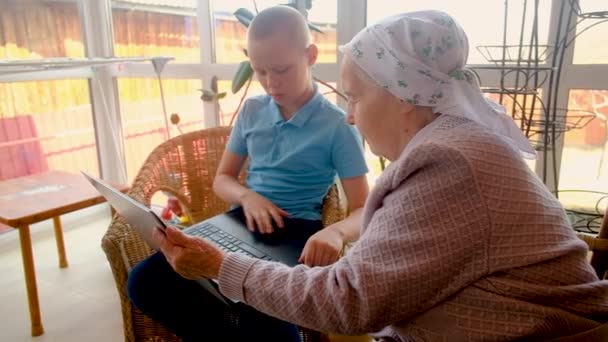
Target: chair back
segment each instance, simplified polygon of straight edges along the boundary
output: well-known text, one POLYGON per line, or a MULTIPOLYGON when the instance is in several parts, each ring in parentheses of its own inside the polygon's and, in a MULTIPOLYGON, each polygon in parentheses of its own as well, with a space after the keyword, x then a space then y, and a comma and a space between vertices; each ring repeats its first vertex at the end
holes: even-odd
POLYGON ((213 181, 232 127, 216 127, 184 134, 173 138, 159 145, 153 150, 144 163, 134 181, 129 193, 135 199, 146 205, 150 205, 153 195, 160 191, 164 192, 178 199, 182 205, 191 222, 198 222, 218 214, 229 209, 229 205, 218 197, 213 190, 213 181))

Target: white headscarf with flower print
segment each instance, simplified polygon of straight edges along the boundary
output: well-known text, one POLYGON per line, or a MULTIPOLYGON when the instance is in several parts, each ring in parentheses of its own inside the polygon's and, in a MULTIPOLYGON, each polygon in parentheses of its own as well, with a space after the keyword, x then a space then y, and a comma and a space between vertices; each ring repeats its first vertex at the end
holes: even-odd
POLYGON ((361 31, 347 44, 339 48, 341 52, 348 55, 360 68, 381 86, 398 98, 414 105, 432 107, 435 113, 467 118, 489 128, 517 147, 525 158, 534 159, 536 154, 532 146, 511 117, 505 114, 504 107, 486 98, 482 93, 476 77, 471 71, 465 68, 469 49, 467 36, 463 30, 448 14, 438 11, 420 11, 391 16, 361 31))

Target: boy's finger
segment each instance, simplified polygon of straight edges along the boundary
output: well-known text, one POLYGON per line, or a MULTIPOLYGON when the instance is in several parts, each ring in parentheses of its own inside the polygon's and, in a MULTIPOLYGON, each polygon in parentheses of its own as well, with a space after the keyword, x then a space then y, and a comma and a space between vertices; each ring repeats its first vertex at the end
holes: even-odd
POLYGON ((328 265, 332 263, 332 255, 329 253, 324 253, 321 263, 322 266, 328 265))
POLYGON ((307 266, 312 266, 311 263, 313 260, 314 259, 310 256, 314 255, 315 249, 315 248, 311 246, 306 252, 304 255, 304 264, 309 265, 307 266))
POLYGON ((290 217, 290 214, 284 210, 280 208, 277 208, 279 212, 280 215, 284 217, 290 217))
POLYGON ((254 232, 255 231, 253 219, 251 215, 245 212, 246 220, 247 227, 250 232, 254 232))
POLYGON ((273 219, 276 223, 279 228, 284 228, 284 222, 282 217, 278 211, 276 210, 271 210, 270 212, 272 216, 273 219))
POLYGON ((259 217, 255 217, 255 222, 257 226, 257 230, 261 233, 265 234, 267 232, 266 230, 266 226, 263 221, 261 217, 257 216, 259 217))
POLYGON ((323 263, 326 256, 323 248, 317 248, 314 255, 314 266, 320 266, 324 265, 323 263))
POLYGON ((298 262, 303 263, 305 263, 305 257, 309 248, 309 244, 307 242, 304 247, 298 260, 298 262))
POLYGON ((266 212, 264 212, 262 216, 262 219, 264 227, 266 233, 272 233, 273 231, 272 219, 271 218, 270 213, 266 212))

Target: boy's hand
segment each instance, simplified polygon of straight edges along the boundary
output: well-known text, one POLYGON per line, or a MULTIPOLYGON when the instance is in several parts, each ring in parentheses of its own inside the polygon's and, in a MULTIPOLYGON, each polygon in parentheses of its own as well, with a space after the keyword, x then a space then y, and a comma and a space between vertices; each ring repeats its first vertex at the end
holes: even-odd
POLYGON ((241 204, 246 218, 248 229, 253 232, 257 229, 260 233, 273 233, 273 226, 272 221, 276 222, 277 225, 280 229, 284 227, 283 217, 288 217, 289 214, 276 206, 266 198, 253 191, 250 190, 245 193, 241 200, 241 204))
POLYGON ((343 235, 337 230, 328 227, 319 231, 310 237, 306 243, 301 255, 299 261, 309 266, 324 266, 329 265, 337 261, 343 248, 344 242, 343 235))

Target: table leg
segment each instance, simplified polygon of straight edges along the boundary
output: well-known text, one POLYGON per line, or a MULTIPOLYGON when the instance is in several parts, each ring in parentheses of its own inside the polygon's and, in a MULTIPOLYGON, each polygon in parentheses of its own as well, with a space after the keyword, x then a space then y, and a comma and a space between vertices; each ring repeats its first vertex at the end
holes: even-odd
POLYGON ((68 265, 67 259, 65 251, 65 246, 64 242, 62 229, 60 217, 53 217, 54 228, 57 247, 59 259, 59 268, 66 268, 68 265))
POLYGON ((44 330, 42 325, 40 311, 33 258, 30 233, 28 224, 18 227, 19 232, 22 256, 29 305, 31 324, 31 332, 32 336, 39 336, 43 334, 44 330))

